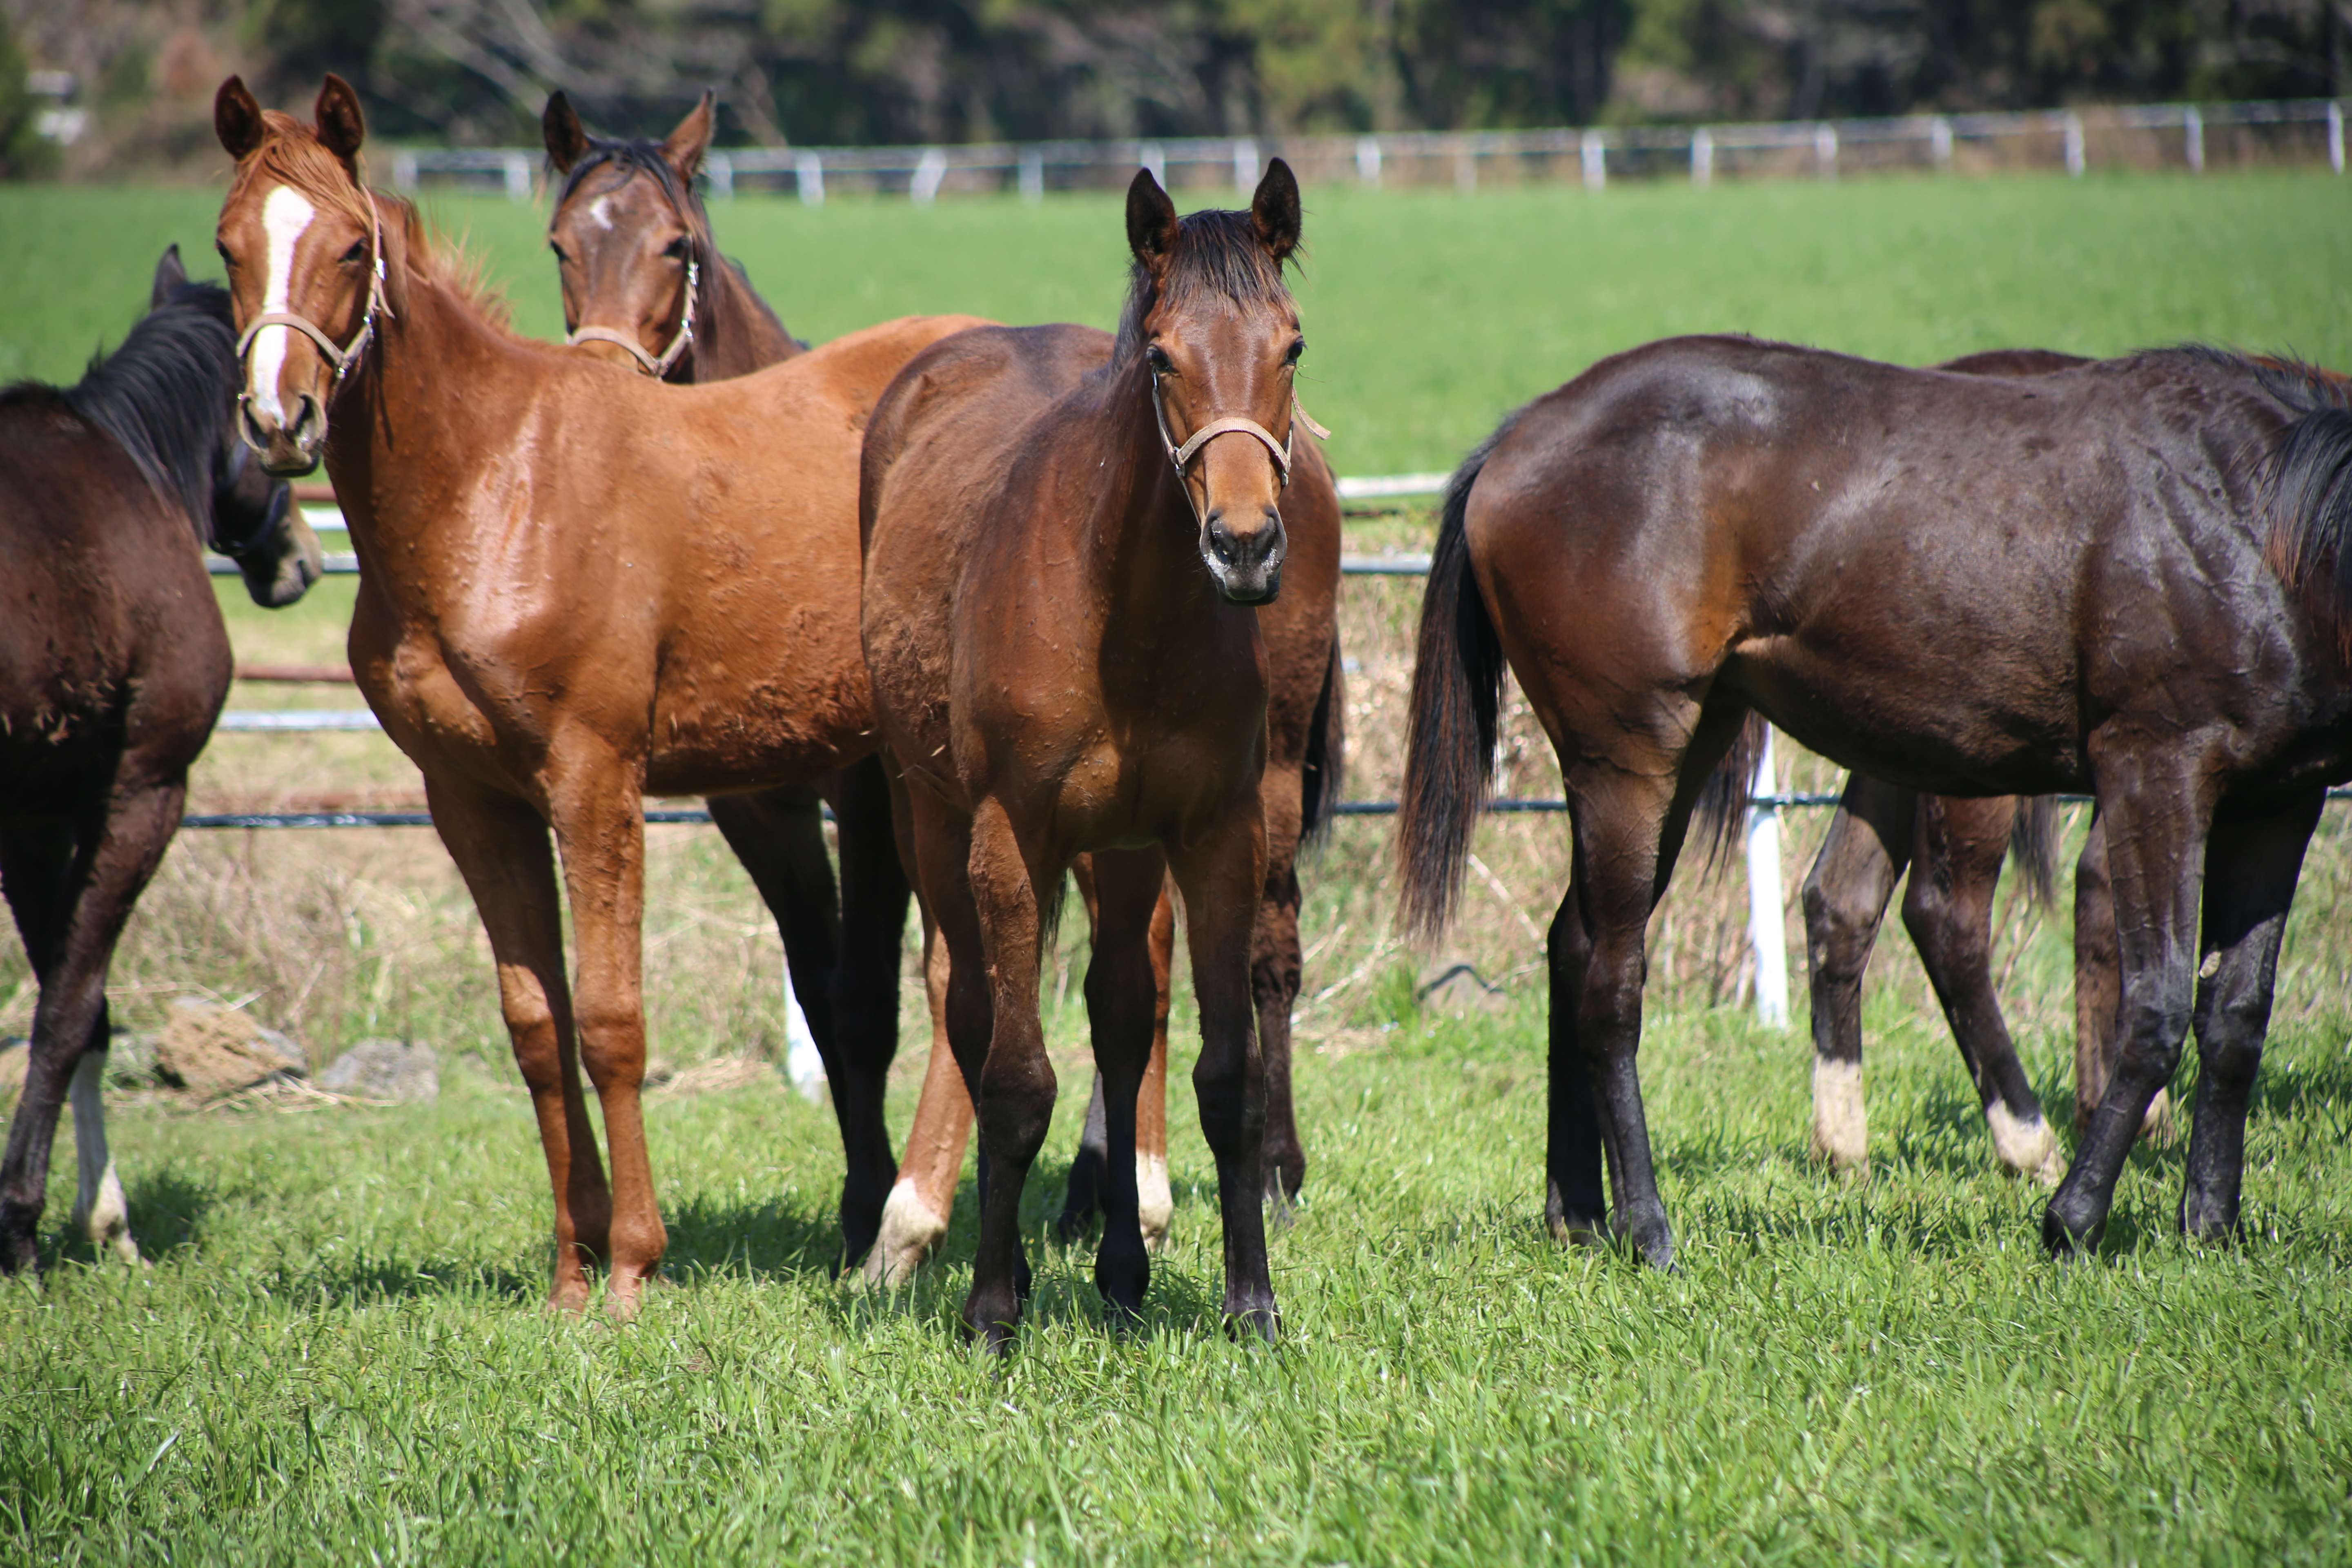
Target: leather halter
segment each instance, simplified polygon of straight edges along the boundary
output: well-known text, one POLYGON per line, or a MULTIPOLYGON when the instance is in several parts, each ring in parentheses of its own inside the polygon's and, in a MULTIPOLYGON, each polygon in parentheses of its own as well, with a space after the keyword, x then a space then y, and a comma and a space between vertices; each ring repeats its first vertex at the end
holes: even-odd
POLYGON ((658 357, 647 353, 634 335, 597 325, 584 325, 571 331, 563 342, 567 347, 589 342, 609 342, 625 349, 636 362, 641 371, 657 380, 664 380, 693 342, 696 298, 698 291, 699 260, 688 258, 679 321, 671 342, 658 357))
MULTIPOLYGON (((1220 417, 1200 426, 1181 447, 1172 440, 1160 393, 1160 374, 1152 374, 1152 403, 1163 445, 1174 467, 1181 488, 1200 521, 1207 523, 1190 488, 1188 475, 1190 462, 1213 437, 1228 433, 1246 434, 1263 444, 1273 458, 1280 489, 1286 490, 1294 460, 1289 438, 1278 440, 1263 426, 1249 417, 1234 416, 1220 417)), ((1294 395, 1290 402, 1291 422, 1287 437, 1293 438, 1301 424, 1318 439, 1328 440, 1331 433, 1307 415, 1294 395)))
MULTIPOLYGON (((384 297, 386 274, 380 214, 372 195, 362 190, 361 194, 370 211, 373 265, 367 301, 360 325, 347 344, 338 345, 320 326, 299 313, 287 311, 266 312, 252 319, 237 340, 236 353, 239 370, 247 370, 246 359, 261 331, 273 326, 297 331, 311 340, 334 369, 329 395, 339 386, 372 341, 378 314, 389 317, 394 313, 384 297)), ((241 412, 250 404, 254 395, 249 385, 237 397, 241 412)), ((247 419, 239 418, 240 433, 251 446, 247 419)))

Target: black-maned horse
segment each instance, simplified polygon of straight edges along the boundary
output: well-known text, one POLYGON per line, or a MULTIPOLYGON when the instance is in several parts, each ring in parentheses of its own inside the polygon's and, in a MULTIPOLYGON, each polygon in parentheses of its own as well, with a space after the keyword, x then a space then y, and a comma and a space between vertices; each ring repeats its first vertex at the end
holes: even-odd
POLYGON ((1498 685, 1507 662, 1556 746, 1573 816, 1570 884, 1550 933, 1552 1010, 1548 1219, 1564 1237, 1616 1230, 1662 1266, 1673 1258, 1636 1074, 1647 925, 1713 769, 1759 715, 1842 764, 1904 787, 1959 795, 2092 792, 2105 830, 2122 975, 2116 1069, 2042 1226, 2056 1253, 2096 1244, 2128 1146, 2194 1023, 2202 1062, 2179 1222, 2193 1237, 2226 1236, 2238 1223, 2246 1112, 2269 1016, 2279 940, 2326 787, 2352 775, 2352 383, 2305 366, 2196 348, 2159 351, 2027 378, 1907 370, 1790 346, 1717 337, 1666 340, 1612 358, 1515 414, 1464 463, 1448 492, 1422 622, 1400 836, 1406 922, 1427 932, 1446 921, 1489 772, 1498 685))
POLYGON ((110 1032, 105 984, 116 941, 181 819, 190 766, 208 738, 232 680, 231 651, 203 552, 207 544, 236 557, 255 601, 275 608, 298 599, 322 566, 318 544, 283 484, 268 479, 236 436, 236 353, 226 290, 188 281, 174 247, 157 267, 150 313, 72 389, 21 383, 0 396, 0 880, 39 986, 26 1080, 0 1165, 0 1274, 34 1265, 57 1119, 68 1094, 74 1103, 80 1182, 73 1219, 97 1245, 137 1259, 121 1190, 105 1147, 100 1090, 110 1032))

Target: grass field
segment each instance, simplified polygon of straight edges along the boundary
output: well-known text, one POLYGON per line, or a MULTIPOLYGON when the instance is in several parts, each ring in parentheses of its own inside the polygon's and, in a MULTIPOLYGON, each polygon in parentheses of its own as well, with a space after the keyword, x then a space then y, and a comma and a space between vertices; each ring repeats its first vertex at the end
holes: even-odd
MULTIPOLYGON (((62 1230, 75 1169, 61 1138, 45 1286, 0 1289, 0 1561, 879 1561, 2326 1563, 2352 1553, 2352 812, 2334 807, 2305 873, 2249 1144, 2246 1241, 2196 1249, 2172 1237, 2179 1144, 2136 1152, 2099 1261, 2057 1270, 2034 1244, 2041 1194, 2000 1174, 1915 958, 1889 934, 1868 1000, 1873 1179, 1837 1183, 1808 1163, 1804 1029, 1763 1030, 1738 1006, 1743 890, 1689 877, 1659 914, 1643 1075, 1683 1272, 1554 1248, 1539 1236, 1543 998, 1526 965, 1560 887, 1559 822, 1491 823, 1459 950, 1512 986, 1504 1012, 1457 1020, 1416 1006, 1413 962, 1387 937, 1385 826, 1348 822, 1310 868, 1298 1081, 1310 1198, 1274 1250, 1288 1337, 1263 1352, 1222 1338, 1213 1169, 1188 1104, 1173 1117, 1178 1221, 1139 1333, 1100 1328, 1087 1252, 1044 1248, 1030 1325, 1009 1365, 976 1362, 953 1332, 973 1235, 969 1186, 943 1263, 895 1296, 844 1289, 830 1277, 839 1157, 831 1117, 771 1084, 649 1101, 675 1281, 632 1329, 544 1319, 546 1184, 469 904, 429 832, 183 836, 134 923, 114 978, 117 1016, 142 1027, 190 991, 241 1001, 325 1059, 363 1035, 413 1034, 443 1048, 445 1094, 429 1108, 201 1110, 151 1094, 117 1104, 112 1131, 150 1271, 102 1267, 62 1230)), ((1506 409, 1612 350, 1675 331, 1738 329, 1913 362, 2015 342, 2099 353, 2196 337, 2352 364, 2352 185, 2320 175, 1638 186, 1447 195, 1309 192, 1308 395, 1343 474, 1445 468, 1506 409)), ((717 210, 720 238, 805 337, 914 310, 1109 322, 1123 262, 1113 202, 793 205, 750 198, 717 210)), ((130 321, 163 242, 202 265, 216 195, 0 187, 0 374, 65 378, 130 321)), ((676 1061, 779 1048, 775 933, 712 833, 654 832, 646 971, 656 1051, 676 1061)), ((196 806, 414 798, 415 772, 378 737, 220 737, 198 773, 196 806)), ((1393 793, 1415 584, 1351 582, 1345 602, 1356 797, 1393 793)), ((2063 898, 2056 913, 2006 900, 1999 963, 2022 1052, 2050 1114, 2067 1115, 2072 1021, 2063 898)), ((505 279, 522 331, 558 325, 539 209, 450 199, 437 205, 505 279)), ((283 616, 224 598, 246 658, 331 659, 351 598, 336 580, 283 616)), ((1048 991, 1065 1094, 1086 1087, 1074 920, 1048 991)), ((1507 791, 1549 795, 1558 778, 1522 712, 1509 730, 1507 791)), ((1078 1121, 1066 1106, 1028 1200, 1034 1237, 1053 1212, 1078 1121)), ((13 936, 0 940, 0 1031, 23 1032, 33 995, 13 936)), ((891 1122, 904 1127, 925 1050, 911 988, 891 1122)), ((1412 512, 1351 522, 1358 547, 1416 546, 1429 520, 1412 512)), ((349 689, 239 687, 234 705, 343 706, 349 689)), ((1825 822, 1790 816, 1791 888, 1825 822)), ((1799 757, 1789 782, 1827 784, 1826 767, 1799 757)))

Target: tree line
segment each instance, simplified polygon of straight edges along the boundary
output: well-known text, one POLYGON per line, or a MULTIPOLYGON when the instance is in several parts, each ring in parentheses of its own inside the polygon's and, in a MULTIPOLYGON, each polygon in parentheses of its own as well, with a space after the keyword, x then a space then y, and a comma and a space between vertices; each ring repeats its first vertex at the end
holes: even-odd
MULTIPOLYGON (((302 102, 327 68, 352 79, 382 135, 489 145, 532 142, 545 95, 562 87, 597 126, 655 127, 675 118, 706 85, 720 92, 722 143, 851 144, 1802 119, 2050 107, 2087 102, 2318 96, 2343 91, 2352 0, 0 0, 0 71, 13 53, 36 68, 72 71, 112 154, 166 160, 201 149, 205 121, 187 112, 219 79, 214 67, 242 70, 268 102, 302 102)), ((27 113, 20 68, 0 89, 0 158, 17 156, 27 113)))

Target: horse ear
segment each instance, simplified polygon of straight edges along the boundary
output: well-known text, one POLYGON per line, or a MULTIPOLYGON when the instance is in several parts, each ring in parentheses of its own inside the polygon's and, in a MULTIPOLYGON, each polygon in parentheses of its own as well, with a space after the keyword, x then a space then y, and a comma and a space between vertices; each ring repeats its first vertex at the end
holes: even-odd
POLYGON ((233 158, 241 162, 262 144, 266 134, 262 108, 238 75, 228 78, 215 94, 215 119, 216 135, 233 158))
POLYGON ((344 79, 331 72, 326 75, 313 111, 320 142, 343 163, 356 182, 359 176, 356 159, 365 135, 363 116, 355 92, 344 79))
POLYGON ((1139 169, 1128 192, 1126 218, 1128 237, 1135 258, 1150 268, 1163 262, 1174 242, 1179 222, 1174 205, 1149 168, 1139 169))
POLYGON ((165 305, 176 290, 187 285, 189 279, 175 242, 162 254, 154 275, 151 294, 151 311, 165 305))
POLYGON ((1282 158, 1272 159, 1253 197, 1252 215, 1258 235, 1278 268, 1297 248, 1301 227, 1300 193, 1292 170, 1282 158))
POLYGON ((662 154, 683 183, 689 185, 699 171, 713 132, 715 92, 707 88, 695 109, 685 116, 662 144, 662 154))
POLYGON ((543 139, 551 160, 558 173, 568 174, 589 149, 587 134, 578 114, 563 91, 558 89, 548 98, 542 116, 543 139))

